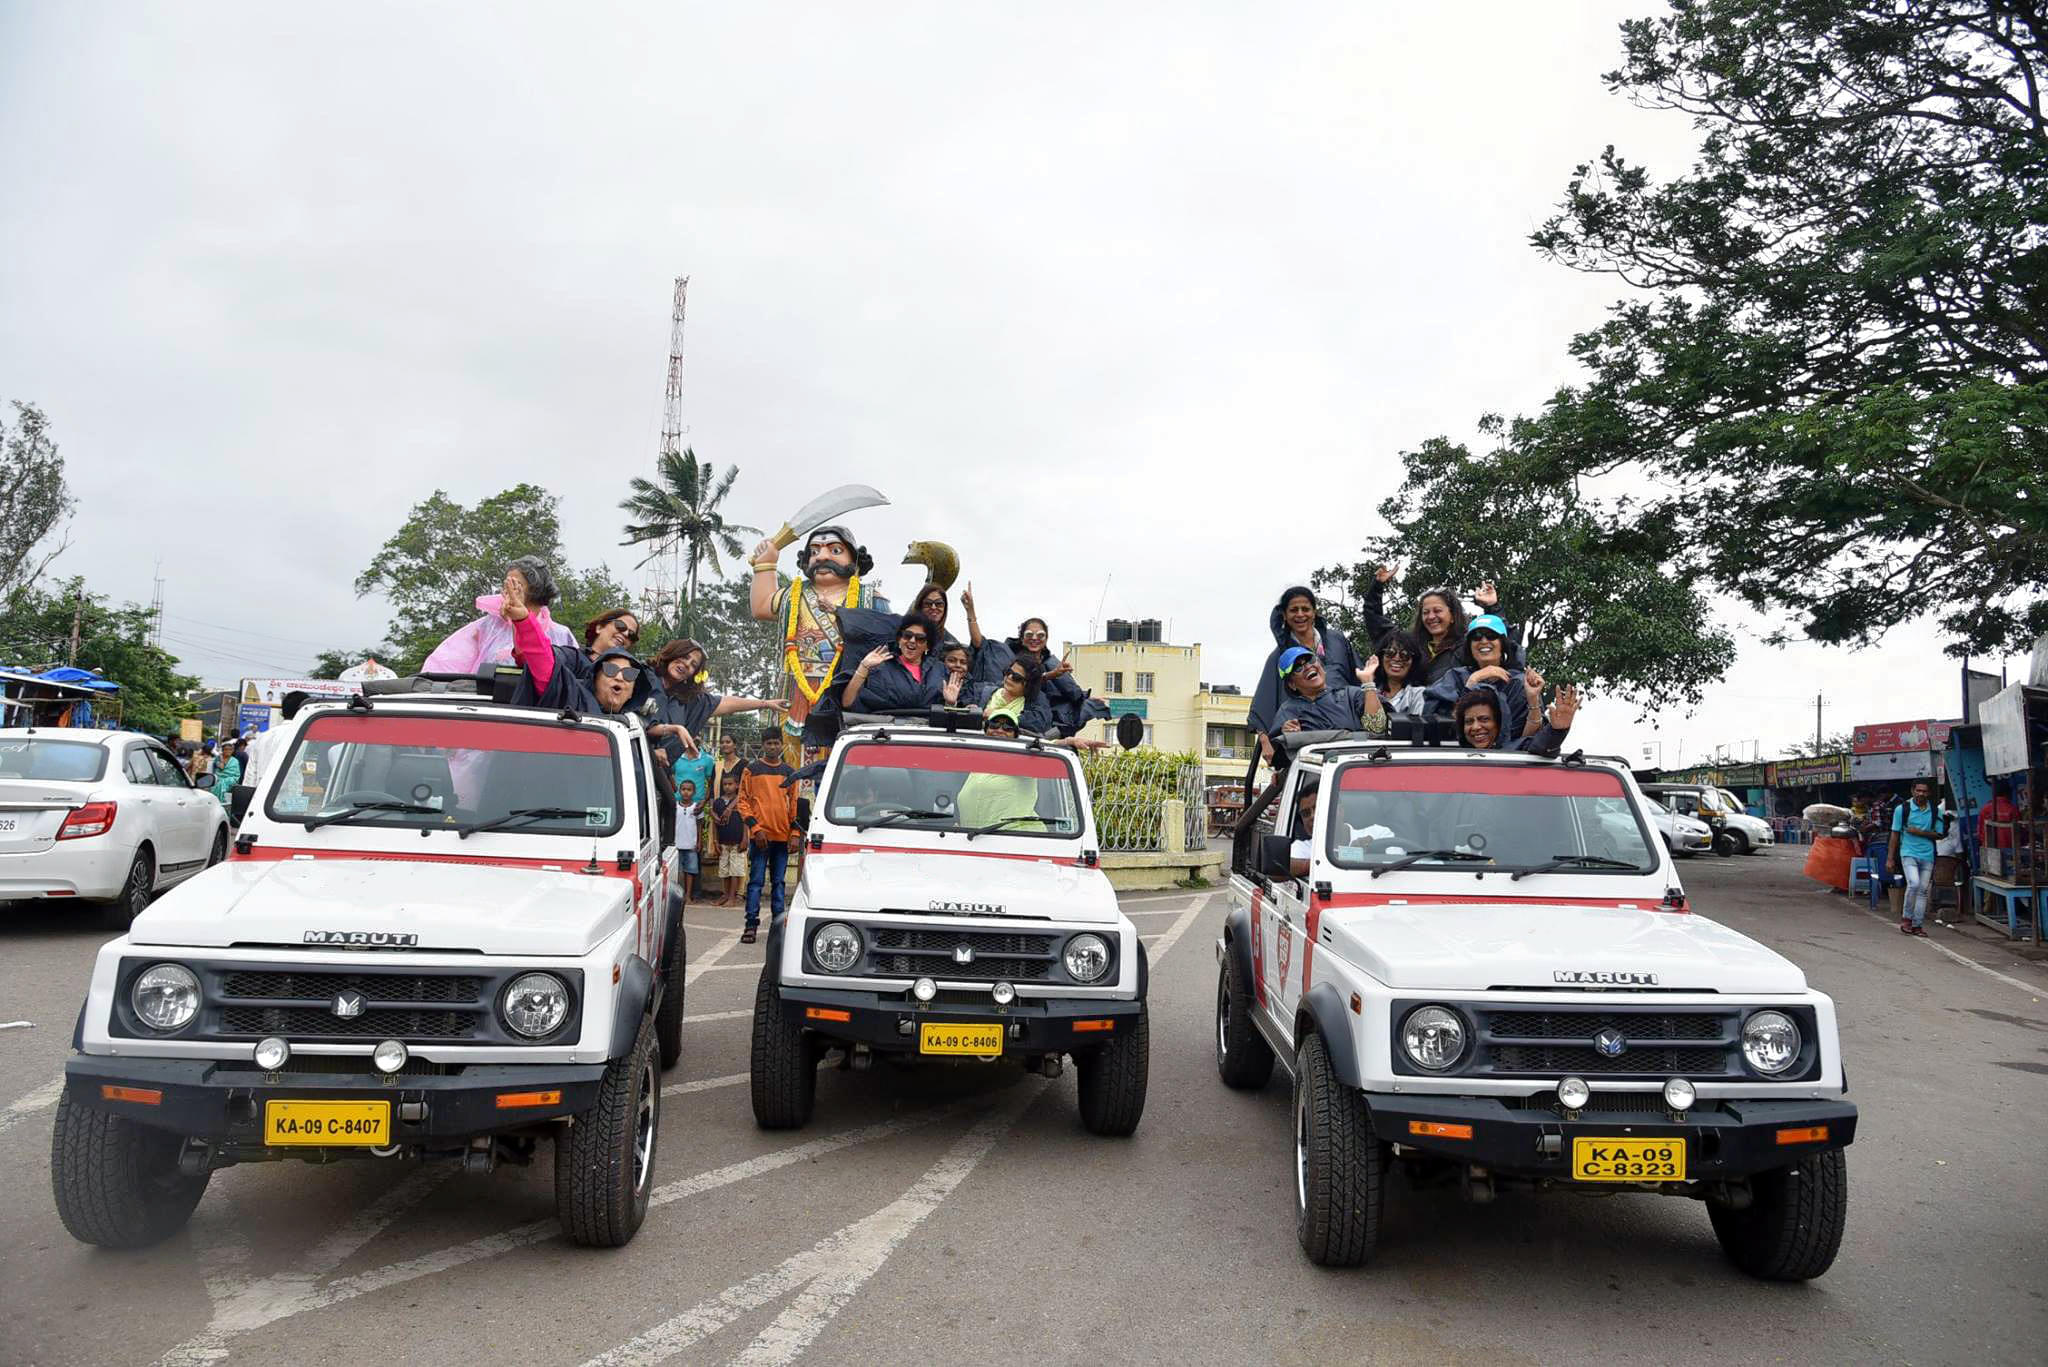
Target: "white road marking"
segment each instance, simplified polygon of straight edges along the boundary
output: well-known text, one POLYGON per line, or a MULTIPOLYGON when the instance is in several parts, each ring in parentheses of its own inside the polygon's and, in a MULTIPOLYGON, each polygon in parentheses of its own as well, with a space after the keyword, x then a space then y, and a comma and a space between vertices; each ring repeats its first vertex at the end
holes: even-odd
POLYGON ((1201 897, 1185 910, 1171 927, 1163 933, 1141 937, 1151 948, 1151 958, 1156 961, 1170 951, 1194 921, 1222 893, 1212 892, 1201 897))
POLYGON ((7 1022, 0 1022, 0 1030, 7 1030, 33 1028, 33 1022, 26 1020, 18 1020, 7 1022))
POLYGON ((758 973, 761 967, 758 963, 746 962, 747 963, 717 964, 709 964, 698 967, 693 967, 690 971, 690 976, 693 980, 696 975, 712 971, 750 971, 758 973))
POLYGON ((776 1267, 750 1277, 588 1362, 585 1367, 640 1367, 665 1360, 725 1328, 741 1315, 797 1291, 793 1302, 732 1361, 751 1367, 781 1367, 801 1356, 838 1313, 908 1237, 957 1188, 1045 1088, 1041 1079, 1014 1088, 999 1108, 978 1122, 906 1191, 884 1208, 839 1230, 776 1267))
POLYGON ((0 1133, 29 1118, 33 1115, 56 1104, 63 1090, 64 1078, 60 1075, 49 1083, 19 1098, 0 1111, 0 1133))
MULTIPOLYGON (((499 1255, 555 1237, 561 1230, 551 1217, 350 1276, 263 1304, 259 1312, 239 1318, 230 1333, 245 1333, 277 1321, 351 1300, 363 1295, 499 1255)), ((939 1108, 925 1114, 884 1122, 767 1153, 658 1187, 650 1197, 650 1209, 861 1144, 887 1138, 962 1114, 975 1102, 939 1108)))
POLYGON ((748 1082, 751 1074, 735 1074, 672 1084, 662 1088, 662 1095, 667 1096, 689 1094, 732 1086, 748 1082))
POLYGON ((750 1017, 755 1013, 750 1009, 742 1009, 687 1015, 683 1019, 684 1024, 750 1017))
MULTIPOLYGON (((1952 960, 2009 986, 2026 993, 2038 1001, 2044 991, 2041 985, 2032 985, 1994 970, 1941 944, 1930 937, 1923 940, 1927 945, 1952 960)), ((1888 925, 1897 924, 1891 918, 1866 906, 1862 909, 1868 915, 1888 925)))
POLYGON ((1185 909, 1179 906, 1153 908, 1134 908, 1126 907, 1120 908, 1127 917, 1150 916, 1181 915, 1185 909))
POLYGON ((730 932, 715 943, 709 951, 686 967, 684 977, 685 988, 696 981, 702 974, 717 966, 717 961, 740 942, 739 932, 730 932))

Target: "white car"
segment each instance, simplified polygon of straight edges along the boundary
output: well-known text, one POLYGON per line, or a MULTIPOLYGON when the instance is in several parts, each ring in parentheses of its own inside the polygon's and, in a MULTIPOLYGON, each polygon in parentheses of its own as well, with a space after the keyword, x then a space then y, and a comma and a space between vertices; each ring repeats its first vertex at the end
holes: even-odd
POLYGON ((1714 847, 1714 833, 1709 825, 1696 817, 1676 811, 1651 798, 1646 803, 1646 813, 1657 828, 1670 852, 1680 858, 1711 851, 1714 847))
POLYGON ((1712 848, 1724 855, 1760 853, 1774 845, 1774 834, 1768 822, 1749 814, 1734 794, 1725 789, 1701 784, 1652 783, 1643 786, 1644 793, 1653 800, 1669 806, 1682 816, 1705 825, 1710 831, 1712 848))
POLYGON ((1446 1186, 1481 1204, 1502 1191, 1663 1194, 1700 1200, 1730 1261, 1758 1278, 1802 1281, 1825 1273, 1840 1248, 1848 1187, 1843 1149, 1856 1136, 1832 1001, 1773 950, 1693 911, 1622 763, 1369 741, 1302 746, 1285 776, 1271 836, 1248 827, 1236 841, 1212 1032, 1221 1081, 1234 1088, 1262 1087, 1277 1063, 1292 1076, 1294 1104, 1287 1164, 1300 1244, 1315 1263, 1352 1266, 1369 1258, 1379 1237, 1388 1170, 1402 1165, 1413 1191, 1446 1186), (1610 818, 1615 803, 1645 813, 1624 830, 1610 818))
POLYGON ((0 901, 73 899, 102 905, 113 929, 125 929, 157 892, 181 882, 227 856, 228 814, 210 791, 195 787, 159 739, 133 732, 39 727, 0 729, 0 901))
MULTIPOLYGON (((681 891, 647 739, 637 717, 494 705, 470 688, 400 680, 365 698, 309 705, 292 723, 238 830, 231 859, 161 898, 97 953, 56 1118, 52 1170, 58 1214, 76 1239, 113 1248, 154 1244, 184 1225, 216 1169, 258 1160, 457 1161, 469 1172, 533 1162, 542 1140, 552 1144, 557 1216, 573 1242, 621 1246, 641 1227, 653 1192, 661 1093, 658 1072, 679 1058, 683 1009, 681 891)), ((254 1218, 289 1219, 289 1204, 254 1218)))

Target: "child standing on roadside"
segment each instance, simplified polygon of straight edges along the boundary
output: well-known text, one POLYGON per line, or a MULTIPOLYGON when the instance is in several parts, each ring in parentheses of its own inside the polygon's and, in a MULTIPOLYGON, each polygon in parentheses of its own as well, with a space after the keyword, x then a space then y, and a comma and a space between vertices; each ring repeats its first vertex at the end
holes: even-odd
POLYGON ((718 871, 723 882, 717 906, 731 906, 748 871, 748 857, 743 819, 738 809, 741 766, 735 765, 727 769, 721 780, 719 794, 711 806, 711 819, 720 850, 718 871))
POLYGON ((675 842, 684 883, 686 901, 695 899, 700 881, 699 840, 699 820, 702 806, 698 803, 696 784, 692 779, 682 779, 677 784, 677 811, 675 827, 675 842))

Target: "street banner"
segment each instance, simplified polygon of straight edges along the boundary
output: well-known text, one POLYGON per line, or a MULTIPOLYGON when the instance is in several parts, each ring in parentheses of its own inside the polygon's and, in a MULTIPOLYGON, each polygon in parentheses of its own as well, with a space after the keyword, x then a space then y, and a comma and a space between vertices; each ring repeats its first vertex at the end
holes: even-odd
POLYGON ((1935 777, 1933 752, 1924 749, 1854 755, 1851 761, 1850 779, 1856 782, 1896 782, 1903 784, 1918 779, 1935 777))
POLYGON ((341 681, 280 678, 243 678, 239 698, 242 703, 281 706, 285 694, 294 691, 302 691, 315 698, 347 698, 357 690, 341 681))
POLYGON ((1947 721, 1922 720, 1916 721, 1865 725, 1856 727, 1853 734, 1853 752, 1858 755, 1893 753, 1946 748, 1949 731, 1954 723, 1947 721))
POLYGON ((1845 782, 1848 778, 1849 758, 1846 754, 1834 754, 1813 758, 1777 761, 1765 766, 1765 785, 1772 788, 1793 789, 1814 787, 1845 782))

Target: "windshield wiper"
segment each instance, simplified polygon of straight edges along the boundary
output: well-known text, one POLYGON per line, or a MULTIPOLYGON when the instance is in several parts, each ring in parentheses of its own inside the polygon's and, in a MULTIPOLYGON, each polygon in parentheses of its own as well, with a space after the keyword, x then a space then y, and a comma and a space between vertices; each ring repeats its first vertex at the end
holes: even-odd
POLYGON ((966 837, 970 841, 978 835, 994 832, 1014 823, 1036 822, 1042 825, 1055 825, 1060 824, 1061 819, 1032 814, 1009 816, 985 825, 969 829, 966 837))
POLYGON ((872 827, 894 824, 904 820, 925 820, 950 819, 953 813, 926 809, 899 808, 885 813, 869 820, 858 823, 855 827, 856 831, 864 831, 872 827))
POLYGON ((1635 863, 1601 856, 1574 854, 1553 855, 1547 863, 1529 868, 1516 870, 1510 877, 1510 881, 1517 881, 1526 876, 1554 871, 1567 866, 1628 869, 1635 871, 1646 871, 1635 863))
POLYGON ((442 809, 420 804, 395 800, 356 800, 346 809, 309 816, 303 820, 304 829, 310 831, 324 825, 347 821, 369 812, 386 812, 439 815, 442 809))
POLYGON ((463 839, 480 832, 500 829, 523 820, 561 820, 573 818, 582 819, 589 815, 586 809, 554 806, 514 808, 498 817, 458 828, 458 836, 463 839))
POLYGON ((1492 862, 1491 857, 1483 854, 1452 849, 1433 849, 1408 854, 1399 859, 1373 868, 1372 875, 1375 879, 1385 873, 1404 869, 1426 859, 1472 862, 1492 862))

